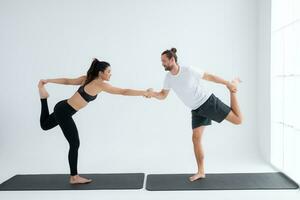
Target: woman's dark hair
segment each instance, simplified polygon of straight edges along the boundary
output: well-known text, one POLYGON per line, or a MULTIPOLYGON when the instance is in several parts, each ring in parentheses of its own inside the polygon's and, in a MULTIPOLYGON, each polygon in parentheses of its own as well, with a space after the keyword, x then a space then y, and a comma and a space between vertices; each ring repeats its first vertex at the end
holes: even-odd
POLYGON ((175 48, 170 48, 172 49, 163 51, 161 55, 165 55, 169 58, 168 59, 174 58, 176 63, 177 63, 177 54, 176 56, 177 49, 175 48))
POLYGON ((91 65, 88 71, 87 72, 87 77, 84 84, 85 85, 89 83, 98 77, 99 71, 103 72, 107 69, 106 68, 110 66, 110 64, 109 63, 104 61, 100 61, 96 58, 93 59, 95 60, 93 60, 91 65))

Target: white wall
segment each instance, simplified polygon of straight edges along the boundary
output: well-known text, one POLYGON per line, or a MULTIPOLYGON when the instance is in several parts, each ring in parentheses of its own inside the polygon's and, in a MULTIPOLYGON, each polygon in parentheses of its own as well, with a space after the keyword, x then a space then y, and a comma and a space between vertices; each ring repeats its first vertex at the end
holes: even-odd
POLYGON ((258 50, 257 59, 258 63, 257 67, 258 85, 257 111, 258 115, 257 130, 259 134, 261 155, 277 169, 284 172, 298 182, 300 181, 299 166, 299 125, 297 117, 300 110, 296 105, 299 101, 299 94, 296 92, 299 85, 299 54, 300 50, 299 35, 299 13, 300 5, 298 0, 264 0, 258 2, 258 50))
POLYGON ((300 33, 300 2, 297 0, 272 0, 272 7, 271 52, 271 160, 272 164, 292 177, 297 181, 300 182, 300 174, 299 170, 300 166, 300 160, 299 156, 300 150, 300 129, 298 117, 300 109, 297 105, 300 100, 299 90, 300 82, 300 61, 299 57, 300 53, 300 41, 299 37, 300 33))
POLYGON ((257 105, 257 132, 259 137, 260 150, 261 154, 266 161, 270 162, 270 132, 271 134, 270 125, 271 122, 270 115, 271 110, 270 105, 270 62, 271 40, 271 0, 258 0, 258 18, 257 16, 258 23, 258 27, 257 34, 258 32, 257 45, 257 99, 256 97, 257 105))
MULTIPOLYGON (((204 140, 207 172, 230 171, 233 164, 246 165, 260 159, 258 138, 261 133, 257 127, 258 121, 263 118, 257 96, 268 88, 258 84, 262 77, 256 73, 257 67, 257 2, 249 0, 226 0, 154 1, 53 1, 23 1, 1 0, 0 5, 0 63, 2 74, 0 88, 2 92, 1 98, 0 160, 3 173, 0 174, 2 180, 16 173, 68 173, 67 156, 68 147, 59 126, 45 133, 39 126, 40 104, 37 86, 38 80, 42 78, 73 77, 85 74, 93 57, 111 62, 113 73, 111 84, 122 87, 143 89, 150 87, 161 89, 164 73, 160 60, 160 52, 173 46, 178 49, 179 63, 199 67, 227 79, 240 76, 243 81, 240 87, 238 96, 245 121, 241 126, 235 126, 227 122, 214 124, 206 129, 204 140)), ((183 105, 172 91, 166 101, 150 100, 139 97, 128 97, 100 94, 97 99, 74 115, 80 135, 81 145, 79 152, 79 172, 188 172, 196 171, 191 139, 191 121, 190 110, 183 105)), ((50 84, 46 86, 50 94, 49 105, 51 113, 56 102, 72 95, 78 87, 50 84)), ((224 86, 208 83, 208 87, 225 103, 229 104, 229 93, 224 86)))

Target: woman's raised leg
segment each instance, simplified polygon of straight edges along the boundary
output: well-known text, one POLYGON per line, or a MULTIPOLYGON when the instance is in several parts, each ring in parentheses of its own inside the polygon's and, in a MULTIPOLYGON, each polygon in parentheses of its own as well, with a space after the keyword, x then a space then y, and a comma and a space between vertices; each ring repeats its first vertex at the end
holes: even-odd
POLYGON ((43 130, 47 130, 51 129, 59 124, 56 121, 53 113, 49 115, 49 111, 48 106, 47 99, 49 96, 48 92, 46 90, 44 85, 42 81, 40 81, 38 85, 40 97, 41 105, 41 106, 40 125, 43 130))

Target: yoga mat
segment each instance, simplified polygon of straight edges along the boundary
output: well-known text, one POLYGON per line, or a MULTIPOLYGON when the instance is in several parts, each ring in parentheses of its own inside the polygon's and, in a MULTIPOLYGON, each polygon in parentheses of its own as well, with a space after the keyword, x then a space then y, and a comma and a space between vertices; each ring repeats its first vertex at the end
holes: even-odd
POLYGON ((28 174, 16 175, 4 182, 0 186, 0 190, 4 191, 11 190, 15 191, 19 190, 23 191, 24 190, 98 190, 131 189, 139 189, 143 188, 144 173, 117 173, 113 174, 79 174, 82 176, 94 180, 90 183, 86 184, 77 184, 75 185, 69 184, 69 174, 28 174))
POLYGON ((152 191, 158 191, 181 190, 259 190, 263 189, 265 190, 270 189, 274 190, 283 189, 295 189, 299 188, 298 184, 289 178, 281 172, 277 172, 273 173, 229 173, 207 174, 205 179, 199 179, 193 182, 189 181, 189 177, 194 174, 151 174, 147 176, 146 189, 152 191))

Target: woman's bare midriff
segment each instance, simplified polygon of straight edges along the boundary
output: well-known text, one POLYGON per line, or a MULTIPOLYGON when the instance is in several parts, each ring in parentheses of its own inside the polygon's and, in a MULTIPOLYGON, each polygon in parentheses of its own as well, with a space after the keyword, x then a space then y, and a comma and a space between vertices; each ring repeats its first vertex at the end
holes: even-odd
POLYGON ((77 111, 78 111, 82 108, 86 106, 89 103, 85 101, 77 91, 74 95, 67 100, 67 103, 71 106, 77 111))
MULTIPOLYGON (((79 93, 78 90, 74 95, 67 100, 67 103, 71 106, 77 111, 78 111, 84 107, 89 103, 85 101, 79 93)), ((85 86, 85 91, 89 93, 89 94, 93 94, 93 97, 96 92, 96 94, 100 93, 101 90, 100 89, 99 83, 98 83, 94 80, 85 86)))

